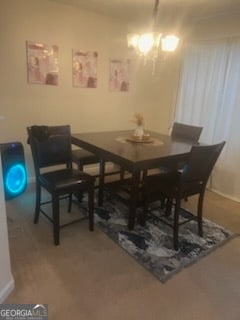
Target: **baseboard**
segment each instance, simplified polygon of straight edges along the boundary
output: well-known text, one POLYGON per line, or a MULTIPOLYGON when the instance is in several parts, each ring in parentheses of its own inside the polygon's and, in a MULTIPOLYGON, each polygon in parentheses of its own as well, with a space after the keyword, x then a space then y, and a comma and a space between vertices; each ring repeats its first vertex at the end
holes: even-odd
POLYGON ((28 183, 31 184, 31 183, 35 183, 35 177, 29 177, 28 179, 28 183))
POLYGON ((9 295, 13 290, 15 287, 15 282, 13 278, 12 276, 12 278, 5 286, 0 292, 0 304, 1 304, 6 300, 9 295))
POLYGON ((238 197, 234 197, 227 194, 221 192, 213 188, 209 188, 209 190, 215 193, 216 193, 221 196, 234 201, 239 202, 240 202, 240 199, 238 197))

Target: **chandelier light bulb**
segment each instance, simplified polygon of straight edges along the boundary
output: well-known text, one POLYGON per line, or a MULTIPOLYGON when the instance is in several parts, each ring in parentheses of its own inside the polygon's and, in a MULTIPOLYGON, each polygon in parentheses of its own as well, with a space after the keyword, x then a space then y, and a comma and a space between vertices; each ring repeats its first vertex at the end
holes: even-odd
POLYGON ((157 24, 156 22, 159 4, 159 0, 154 0, 155 4, 153 10, 153 14, 152 19, 151 28, 148 27, 147 32, 140 34, 131 33, 127 35, 128 47, 134 49, 138 55, 144 58, 144 63, 148 60, 152 60, 154 69, 157 61, 157 60, 162 61, 166 60, 177 47, 179 42, 179 38, 172 34, 168 35, 164 35, 156 30, 157 24))
POLYGON ((153 48, 154 42, 154 38, 152 33, 145 33, 147 34, 140 35, 138 42, 138 49, 140 52, 140 53, 144 55, 148 53, 153 48))
POLYGON ((138 45, 139 35, 137 34, 128 34, 127 39, 128 37, 127 41, 128 39, 128 47, 132 47, 136 49, 138 45))
POLYGON ((176 49, 179 42, 179 38, 173 35, 168 35, 164 37, 161 40, 161 46, 163 51, 172 52, 176 50, 174 49, 176 49))

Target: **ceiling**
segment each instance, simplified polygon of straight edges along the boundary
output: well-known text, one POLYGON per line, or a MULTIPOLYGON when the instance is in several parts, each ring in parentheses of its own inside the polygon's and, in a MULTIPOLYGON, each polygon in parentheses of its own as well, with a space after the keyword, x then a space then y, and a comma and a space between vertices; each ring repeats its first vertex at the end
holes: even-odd
MULTIPOLYGON (((186 21, 193 20, 206 19, 221 15, 240 15, 240 0, 160 0, 159 3, 158 16, 158 20, 172 21, 180 19, 186 21)), ((77 7, 81 9, 88 10, 115 18, 123 20, 129 23, 141 23, 151 18, 152 13, 155 0, 48 0, 77 7)))

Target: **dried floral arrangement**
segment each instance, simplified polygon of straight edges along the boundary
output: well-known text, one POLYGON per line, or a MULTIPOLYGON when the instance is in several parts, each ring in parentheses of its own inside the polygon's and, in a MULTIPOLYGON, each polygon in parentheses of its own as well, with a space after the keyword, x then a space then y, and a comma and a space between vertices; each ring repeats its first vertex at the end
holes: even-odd
POLYGON ((133 122, 138 126, 143 126, 144 124, 144 118, 142 114, 140 113, 135 112, 132 119, 130 120, 133 122))

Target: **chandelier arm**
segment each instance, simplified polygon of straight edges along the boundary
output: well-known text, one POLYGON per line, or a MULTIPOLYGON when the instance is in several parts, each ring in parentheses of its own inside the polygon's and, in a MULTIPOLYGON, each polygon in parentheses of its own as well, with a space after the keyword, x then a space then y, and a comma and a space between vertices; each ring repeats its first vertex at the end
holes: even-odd
POLYGON ((156 21, 158 10, 159 4, 159 0, 155 0, 155 3, 152 16, 154 26, 155 28, 156 21))
POLYGON ((167 53, 174 52, 179 42, 179 38, 173 35, 169 35, 163 36, 163 34, 156 32, 157 18, 160 0, 155 0, 153 9, 151 25, 151 30, 149 27, 146 33, 140 34, 128 34, 128 46, 135 49, 138 54, 144 58, 144 64, 147 60, 151 59, 153 63, 153 72, 154 74, 155 67, 157 60, 164 61, 167 57, 167 53))

